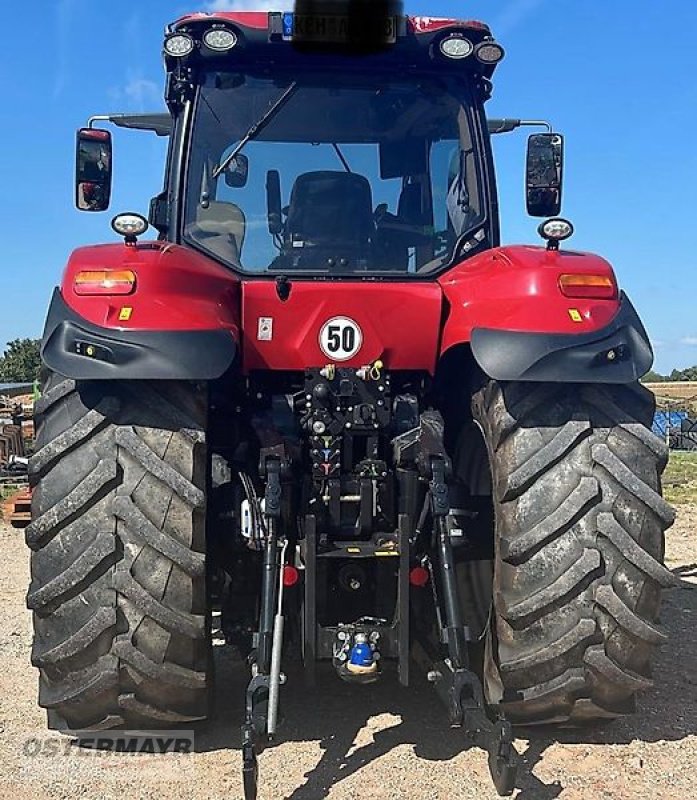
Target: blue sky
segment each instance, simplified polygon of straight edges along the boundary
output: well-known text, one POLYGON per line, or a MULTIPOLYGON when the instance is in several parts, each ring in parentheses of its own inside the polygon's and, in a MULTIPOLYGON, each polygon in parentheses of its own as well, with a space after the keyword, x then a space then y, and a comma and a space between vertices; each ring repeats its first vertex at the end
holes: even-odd
MULTIPOLYGON (((598 252, 614 264, 621 283, 640 311, 654 344, 660 372, 697 363, 697 248, 691 238, 697 216, 697 147, 694 140, 697 123, 697 4, 687 0, 613 0, 605 3, 574 0, 406 0, 409 13, 480 18, 489 22, 508 54, 498 72, 489 115, 550 119, 567 137, 567 165, 564 213, 576 224, 575 248, 598 252)), ((17 34, 6 38, 2 56, 6 80, 3 87, 4 123, 0 129, 0 217, 6 226, 1 288, 0 347, 11 338, 40 335, 51 288, 57 283, 69 251, 82 244, 114 240, 108 223, 116 210, 147 211, 149 198, 160 190, 165 144, 152 135, 118 130, 115 134, 115 185, 110 212, 91 216, 74 210, 72 180, 75 129, 96 113, 159 109, 164 76, 160 55, 164 25, 184 12, 218 7, 256 7, 267 3, 163 0, 108 2, 104 0, 57 0, 34 4, 17 13, 17 34)), ((497 138, 497 150, 504 242, 535 242, 537 222, 526 216, 522 190, 525 138, 519 133, 497 138)))

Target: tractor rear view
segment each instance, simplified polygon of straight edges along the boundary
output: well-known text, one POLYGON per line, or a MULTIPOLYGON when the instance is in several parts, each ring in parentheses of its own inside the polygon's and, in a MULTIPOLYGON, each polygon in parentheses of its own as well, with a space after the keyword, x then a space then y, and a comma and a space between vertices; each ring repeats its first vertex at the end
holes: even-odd
POLYGON ((486 119, 485 107, 503 50, 483 23, 401 16, 363 21, 381 42, 358 55, 347 50, 357 22, 342 14, 221 13, 188 15, 170 26, 164 42, 167 114, 96 117, 78 133, 76 203, 83 211, 105 211, 111 190, 111 133, 92 124, 97 119, 170 136, 165 187, 151 202, 149 220, 158 238, 139 241, 149 222, 137 214, 118 214, 111 225, 125 241, 75 250, 51 301, 42 348, 45 375, 32 473, 34 515, 26 537, 33 554, 28 604, 34 613, 33 663, 40 669, 39 699, 53 727, 66 731, 183 725, 206 718, 212 700, 212 618, 237 656, 251 666, 242 730, 245 797, 257 796, 258 753, 276 734, 282 693, 309 691, 322 664, 361 693, 361 684, 428 677, 445 704, 448 721, 488 751, 491 775, 500 794, 513 792, 517 759, 510 724, 576 724, 630 714, 637 693, 651 685, 650 654, 665 636, 657 623, 661 589, 674 581, 662 562, 664 532, 674 519, 659 486, 668 450, 650 431, 654 399, 637 382, 653 362, 646 332, 605 259, 562 248, 574 228, 560 217, 564 139, 546 123, 486 119), (528 212, 542 218, 543 246, 501 246, 491 137, 525 125, 541 127, 529 140, 526 176, 528 212), (286 680, 286 663, 300 659, 306 680, 286 680))

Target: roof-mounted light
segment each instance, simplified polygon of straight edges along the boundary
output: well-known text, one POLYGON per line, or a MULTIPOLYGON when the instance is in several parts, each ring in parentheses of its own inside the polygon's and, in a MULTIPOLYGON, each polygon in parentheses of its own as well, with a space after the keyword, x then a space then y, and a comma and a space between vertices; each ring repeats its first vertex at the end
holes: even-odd
POLYGON ((471 41, 461 34, 451 34, 443 39, 440 43, 439 48, 442 54, 448 58, 453 59, 463 59, 469 57, 474 50, 474 46, 471 41))
POLYGON ((180 58, 187 56, 193 51, 195 44, 193 38, 187 34, 175 33, 166 38, 164 44, 164 52, 171 57, 180 58))
POLYGON ((484 41, 475 48, 475 57, 482 63, 488 65, 495 65, 502 61, 505 56, 505 51, 502 46, 495 42, 491 41, 484 41))
POLYGON ((237 35, 232 31, 226 28, 220 27, 215 27, 208 30, 204 33, 202 38, 203 42, 208 49, 217 52, 224 52, 233 49, 238 41, 237 35))

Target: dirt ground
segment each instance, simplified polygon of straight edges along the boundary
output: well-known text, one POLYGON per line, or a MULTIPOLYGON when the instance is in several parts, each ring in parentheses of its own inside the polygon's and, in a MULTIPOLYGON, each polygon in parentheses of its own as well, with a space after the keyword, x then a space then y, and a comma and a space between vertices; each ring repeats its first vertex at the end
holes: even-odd
MULTIPOLYGON (((240 798, 238 732, 246 672, 218 657, 217 719, 196 735, 195 754, 141 755, 100 753, 66 746, 67 740, 46 732, 43 711, 36 706, 37 676, 28 659, 31 641, 29 613, 24 609, 29 563, 22 532, 0 526, 0 545, 4 554, 0 577, 0 797, 18 800, 93 798, 233 800, 240 798), (61 753, 49 755, 45 742, 57 741, 61 753), (34 754, 39 742, 43 755, 34 754)), ((462 737, 446 728, 439 706, 428 685, 407 694, 392 686, 351 688, 326 675, 312 696, 285 690, 285 720, 278 744, 261 755, 261 798, 304 800, 363 798, 417 798, 459 800, 495 798, 481 750, 462 750, 462 737)), ((697 504, 679 506, 677 522, 667 536, 667 565, 687 583, 666 593, 661 621, 672 636, 657 658, 654 689, 641 697, 637 715, 585 732, 539 731, 516 742, 525 759, 516 796, 520 800, 662 799, 690 797, 697 786, 697 504)))

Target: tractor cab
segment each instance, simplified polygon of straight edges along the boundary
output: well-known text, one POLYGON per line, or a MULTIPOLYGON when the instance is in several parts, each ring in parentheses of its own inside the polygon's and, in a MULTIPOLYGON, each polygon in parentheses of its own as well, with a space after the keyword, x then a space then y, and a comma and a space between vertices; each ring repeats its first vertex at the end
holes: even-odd
POLYGON ((259 15, 221 14, 211 18, 188 17, 176 23, 165 42, 166 65, 170 73, 169 104, 175 118, 175 138, 187 132, 181 236, 185 243, 244 273, 342 276, 361 275, 417 275, 439 270, 468 240, 480 247, 497 241, 483 107, 494 65, 476 54, 500 57, 503 51, 491 48, 487 29, 469 22, 437 26, 424 20, 405 20, 393 43, 377 53, 349 57, 325 42, 321 51, 298 49, 278 28, 277 15, 270 14, 264 29, 259 15), (207 45, 213 35, 230 45, 223 53, 207 45), (448 55, 452 43, 459 45, 455 56, 448 55))
MULTIPOLYGON (((294 14, 243 12, 188 15, 171 26, 164 41, 169 115, 112 116, 104 118, 126 127, 142 127, 172 136, 166 187, 152 203, 150 219, 163 238, 193 248, 240 273, 257 276, 285 274, 336 277, 374 276, 432 278, 452 263, 499 244, 496 192, 490 143, 491 122, 485 118, 484 104, 491 94, 491 76, 504 53, 483 23, 422 17, 395 17, 387 28, 382 47, 359 53, 347 52, 347 34, 333 17, 309 20, 294 14)), ((91 128, 81 130, 76 197, 83 210, 101 210, 108 204, 108 187, 95 183, 84 154, 105 146, 105 132, 91 128)), ((538 209, 539 215, 559 213, 561 157, 541 136, 538 161, 546 143, 548 176, 556 190, 538 209)))

